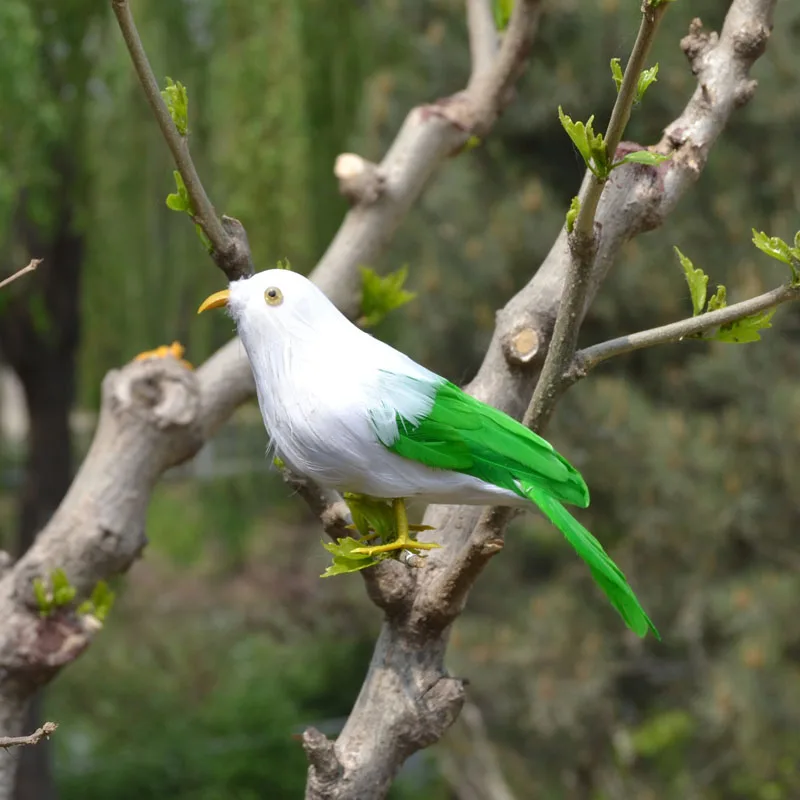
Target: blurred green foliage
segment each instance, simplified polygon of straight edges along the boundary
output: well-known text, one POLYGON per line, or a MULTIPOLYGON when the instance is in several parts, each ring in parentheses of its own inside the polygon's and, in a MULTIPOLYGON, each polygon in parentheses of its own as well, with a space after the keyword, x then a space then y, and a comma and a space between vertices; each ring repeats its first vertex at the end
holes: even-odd
MULTIPOLYGON (((503 554, 493 560, 454 631, 449 668, 469 679, 509 782, 520 797, 661 800, 789 800, 800 795, 800 548, 797 541, 796 465, 800 454, 800 313, 786 306, 754 345, 690 342, 627 356, 604 366, 566 395, 548 435, 587 477, 594 503, 580 518, 607 544, 665 637, 662 645, 630 639, 555 531, 532 515, 517 522, 503 554)), ((304 759, 292 732, 346 714, 358 690, 378 621, 358 578, 319 581, 326 559, 318 527, 277 478, 256 472, 201 483, 169 482, 157 489, 150 511, 147 557, 127 577, 98 642, 55 685, 49 711, 61 724, 56 741, 63 797, 297 797, 304 779, 304 759)), ((167 3, 137 0, 136 15, 158 76, 172 75, 190 89, 190 145, 217 208, 244 221, 260 269, 285 256, 306 273, 323 251, 346 209, 331 174, 335 154, 347 149, 379 161, 411 107, 450 94, 466 82, 469 55, 461 0, 329 0, 167 3)), ((408 287, 417 297, 379 322, 374 332, 458 383, 472 377, 489 342, 497 309, 528 280, 559 232, 582 175, 583 161, 558 122, 558 105, 604 129, 617 90, 606 68, 613 57, 625 62, 635 37, 639 3, 599 0, 593 3, 548 2, 520 93, 489 138, 445 163, 374 269, 383 275, 409 264, 408 287)), ((73 147, 85 170, 87 204, 81 214, 89 249, 83 288, 82 401, 96 406, 101 376, 139 351, 179 337, 196 364, 232 334, 226 318, 195 320, 197 302, 221 283, 189 224, 164 206, 173 167, 108 15, 87 21, 87 3, 58 4, 92 69, 75 87, 86 89, 87 121, 73 147)), ((735 302, 775 286, 788 276, 753 247, 751 229, 792 241, 800 208, 797 158, 800 6, 779 2, 769 48, 754 70, 760 84, 753 101, 733 117, 703 174, 662 228, 628 243, 590 311, 581 338, 586 344, 678 319, 690 313, 685 278, 671 247, 692 255, 735 302)), ((15 186, 46 196, 49 175, 38 173, 37 151, 59 136, 73 107, 43 92, 39 47, 53 33, 43 1, 7 0, 0 4, 0 30, 13 28, 0 53, 0 144, 0 237, 15 186)), ((701 0, 671 6, 651 56, 660 72, 632 118, 626 139, 650 146, 682 108, 696 85, 677 44, 695 15, 718 30, 727 4, 701 0)), ((437 800, 442 787, 424 782, 407 795, 437 800)), ((259 458, 266 442, 260 429, 243 433, 259 458)))

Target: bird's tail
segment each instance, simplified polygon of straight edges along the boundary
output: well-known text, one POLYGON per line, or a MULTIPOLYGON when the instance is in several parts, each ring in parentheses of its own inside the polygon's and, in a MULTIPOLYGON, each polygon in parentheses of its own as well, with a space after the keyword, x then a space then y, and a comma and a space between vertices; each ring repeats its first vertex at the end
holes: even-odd
POLYGON ((629 628, 642 638, 650 629, 659 641, 661 636, 639 603, 625 576, 605 551, 599 541, 568 512, 560 502, 539 489, 529 485, 524 488, 526 494, 564 535, 577 553, 587 564, 595 580, 608 597, 629 628))

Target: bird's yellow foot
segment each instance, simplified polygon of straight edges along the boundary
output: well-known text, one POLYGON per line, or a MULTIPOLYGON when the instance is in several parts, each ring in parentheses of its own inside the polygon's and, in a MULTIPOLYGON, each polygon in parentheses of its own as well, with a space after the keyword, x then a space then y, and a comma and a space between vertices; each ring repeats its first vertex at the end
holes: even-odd
POLYGON ((403 540, 398 539, 388 544, 355 548, 352 552, 358 554, 363 554, 369 556, 395 551, 407 550, 416 553, 422 550, 430 550, 440 548, 441 545, 430 542, 419 542, 409 537, 403 540))
POLYGON ((183 366, 190 370, 194 368, 191 363, 182 358, 185 349, 178 341, 174 341, 171 345, 162 345, 155 349, 142 352, 135 356, 134 361, 140 361, 155 358, 159 358, 172 357, 180 361, 183 366))
MULTIPOLYGON (((431 526, 409 526, 404 501, 400 499, 394 499, 393 506, 395 517, 397 536, 395 540, 386 544, 356 548, 351 552, 371 556, 390 552, 406 550, 415 553, 424 550, 429 550, 439 548, 439 544, 428 542, 418 542, 410 536, 410 530, 431 530, 431 526)), ((371 534, 362 539, 366 541, 375 537, 371 534)))

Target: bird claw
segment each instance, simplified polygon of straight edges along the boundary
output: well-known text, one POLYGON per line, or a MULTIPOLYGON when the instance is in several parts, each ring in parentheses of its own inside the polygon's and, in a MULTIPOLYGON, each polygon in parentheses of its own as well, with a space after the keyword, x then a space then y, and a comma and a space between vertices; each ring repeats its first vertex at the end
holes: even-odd
POLYGON ((145 351, 135 356, 134 361, 141 361, 156 358, 161 358, 172 357, 180 361, 183 366, 190 370, 194 370, 191 363, 182 358, 185 349, 178 341, 174 341, 171 345, 162 345, 152 350, 145 351))
POLYGON ((417 551, 439 549, 441 545, 431 542, 420 542, 409 539, 405 541, 398 540, 388 544, 355 548, 352 552, 355 554, 361 554, 371 556, 397 551, 407 551, 422 558, 423 554, 417 551))

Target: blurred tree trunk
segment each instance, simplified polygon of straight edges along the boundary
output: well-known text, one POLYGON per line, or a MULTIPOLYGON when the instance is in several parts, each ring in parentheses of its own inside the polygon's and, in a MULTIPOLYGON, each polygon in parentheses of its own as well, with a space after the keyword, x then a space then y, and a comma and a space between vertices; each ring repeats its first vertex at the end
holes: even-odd
MULTIPOLYGON (((74 231, 72 205, 74 181, 67 157, 56 157, 53 167, 57 180, 55 225, 47 238, 39 226, 32 224, 24 195, 20 199, 14 233, 17 246, 11 252, 25 251, 29 256, 45 259, 34 277, 19 282, 12 301, 0 317, 0 348, 23 384, 29 420, 26 464, 23 488, 19 496, 18 525, 15 554, 18 558, 27 550, 60 503, 70 484, 72 472, 69 414, 74 399, 76 354, 79 337, 79 304, 80 270, 84 247, 82 236, 74 231)), ((25 748, 21 755, 15 791, 15 800, 53 800, 56 796, 51 767, 50 745, 44 742, 37 747, 25 748)), ((25 728, 32 731, 42 723, 42 697, 40 693, 30 707, 25 728)))

